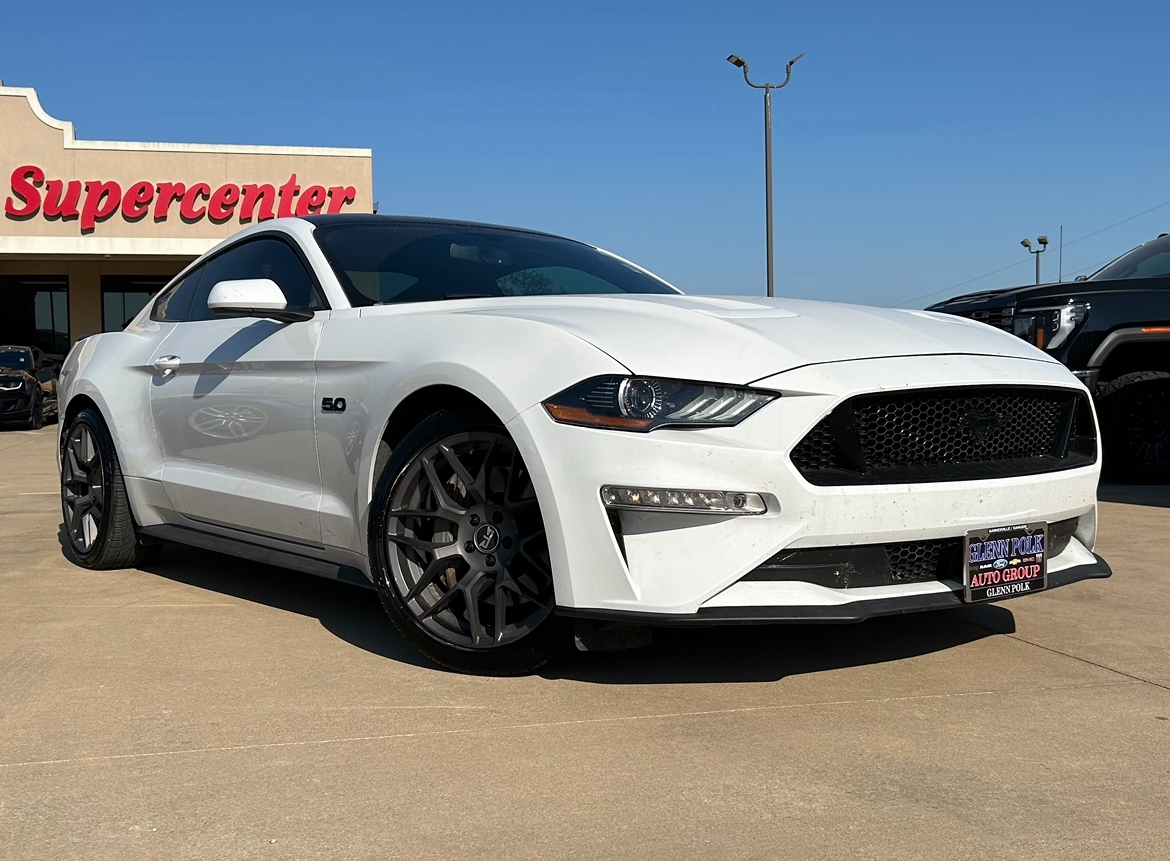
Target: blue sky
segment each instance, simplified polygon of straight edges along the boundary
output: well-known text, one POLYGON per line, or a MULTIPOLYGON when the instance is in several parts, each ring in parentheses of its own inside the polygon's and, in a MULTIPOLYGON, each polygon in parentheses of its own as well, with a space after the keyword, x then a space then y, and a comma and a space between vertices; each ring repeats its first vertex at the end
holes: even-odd
MULTIPOLYGON (((50 114, 75 122, 83 138, 371 146, 381 212, 461 217, 540 228, 592 242, 643 264, 689 292, 764 293, 762 98, 724 58, 734 52, 750 60, 754 79, 782 79, 786 60, 804 51, 790 86, 775 96, 777 294, 879 304, 922 304, 957 292, 1030 282, 1033 272, 1019 239, 1064 231, 1066 243, 1155 206, 1167 206, 1064 248, 1064 274, 1088 271, 1170 227, 1170 116, 1165 93, 1170 74, 1170 3, 741 3, 637 2, 253 3, 133 4, 9 3, 0 74, 7 84, 35 87, 50 114), (951 286, 1018 261, 1015 267, 960 288, 951 286)), ((1044 256, 1045 276, 1058 273, 1055 246, 1044 256)))

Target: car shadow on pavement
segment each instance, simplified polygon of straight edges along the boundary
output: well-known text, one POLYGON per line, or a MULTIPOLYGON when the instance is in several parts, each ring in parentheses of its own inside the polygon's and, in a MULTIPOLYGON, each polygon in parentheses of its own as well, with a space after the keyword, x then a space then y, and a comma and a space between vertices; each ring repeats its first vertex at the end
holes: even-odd
MULTIPOLYGON (((374 590, 196 548, 167 544, 157 560, 140 568, 143 572, 200 589, 316 619, 324 629, 340 639, 368 652, 403 663, 433 669, 437 667, 420 654, 401 637, 385 614, 374 590)), ((63 554, 73 562, 72 551, 62 523, 58 535, 63 554)))
POLYGON ((1098 489, 1098 501, 1158 507, 1170 508, 1170 485, 1149 485, 1102 483, 1098 489))
MULTIPOLYGON (((991 636, 1016 631, 1012 612, 1000 605, 977 605, 950 611, 880 618, 857 624, 727 626, 696 629, 654 628, 650 647, 615 653, 577 653, 540 674, 545 678, 605 684, 669 684, 776 681, 785 677, 899 660, 950 649, 991 636)), ((316 619, 324 629, 345 642, 376 655, 410 665, 448 672, 421 655, 399 635, 385 614, 375 593, 362 587, 190 547, 167 544, 156 562, 140 567, 143 572, 200 589, 316 619)), ((64 555, 74 561, 63 523, 57 535, 64 555)))
POLYGON ((902 660, 961 646, 994 635, 1015 632, 1013 613, 1000 605, 981 605, 955 610, 879 618, 856 624, 727 626, 698 629, 654 628, 652 645, 639 651, 579 655, 544 672, 544 677, 604 684, 666 684, 762 682, 830 670, 902 660))

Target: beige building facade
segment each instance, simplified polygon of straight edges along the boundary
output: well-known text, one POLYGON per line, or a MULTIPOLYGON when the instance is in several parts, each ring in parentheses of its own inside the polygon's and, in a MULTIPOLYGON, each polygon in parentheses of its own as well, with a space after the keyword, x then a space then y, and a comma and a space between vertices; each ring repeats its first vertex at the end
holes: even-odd
POLYGON ((369 212, 373 210, 372 151, 359 149, 95 141, 77 140, 71 123, 55 119, 43 110, 34 89, 0 86, 0 177, 3 214, 0 218, 0 345, 38 346, 48 354, 63 354, 80 336, 122 328, 162 286, 188 262, 243 227, 276 217, 339 212, 369 212))

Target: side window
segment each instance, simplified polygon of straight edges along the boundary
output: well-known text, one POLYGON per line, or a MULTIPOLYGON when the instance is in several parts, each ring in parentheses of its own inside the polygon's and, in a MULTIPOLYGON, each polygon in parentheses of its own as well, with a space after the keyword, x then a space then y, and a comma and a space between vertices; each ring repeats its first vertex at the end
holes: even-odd
POLYGON ((301 310, 317 310, 323 308, 312 279, 294 251, 280 239, 261 238, 231 248, 208 263, 195 295, 190 316, 191 320, 213 320, 214 316, 206 304, 212 288, 221 281, 247 279, 271 279, 281 288, 290 309, 301 310))
POLYGON ((179 322, 187 320, 190 312, 193 296, 199 286, 204 268, 200 267, 192 271, 184 278, 174 284, 161 295, 156 302, 151 314, 151 319, 156 321, 179 322))

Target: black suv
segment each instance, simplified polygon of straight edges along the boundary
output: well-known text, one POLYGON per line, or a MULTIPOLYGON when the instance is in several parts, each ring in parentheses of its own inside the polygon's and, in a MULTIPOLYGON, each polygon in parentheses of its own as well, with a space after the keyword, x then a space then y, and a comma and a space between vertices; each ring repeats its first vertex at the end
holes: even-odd
POLYGON ((962 295, 934 305, 927 309, 964 316, 1010 331, 1041 348, 1068 366, 1094 392, 1105 449, 1104 469, 1110 476, 1133 481, 1170 482, 1170 234, 1162 234, 1159 238, 1135 248, 1092 275, 1073 282, 1044 284, 962 295))

